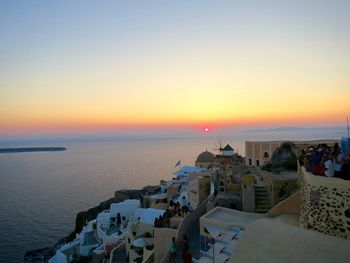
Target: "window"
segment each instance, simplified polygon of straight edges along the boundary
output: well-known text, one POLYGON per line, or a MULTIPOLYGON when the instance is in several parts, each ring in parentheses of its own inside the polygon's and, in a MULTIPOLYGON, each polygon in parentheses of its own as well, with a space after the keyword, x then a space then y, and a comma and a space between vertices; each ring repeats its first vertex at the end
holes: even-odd
POLYGON ((265 152, 264 154, 264 158, 269 158, 269 156, 268 152, 265 152))
POLYGON ((249 159, 249 165, 252 165, 252 159, 249 159))
POLYGON ((258 166, 259 168, 260 164, 259 160, 256 160, 256 166, 258 166))

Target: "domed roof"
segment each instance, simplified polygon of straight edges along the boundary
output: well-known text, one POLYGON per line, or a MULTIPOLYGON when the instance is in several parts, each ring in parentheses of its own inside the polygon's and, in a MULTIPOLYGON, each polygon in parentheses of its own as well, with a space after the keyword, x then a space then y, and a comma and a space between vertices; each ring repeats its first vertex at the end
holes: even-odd
POLYGON ((200 153, 197 158, 197 162, 202 162, 204 163, 209 162, 213 162, 215 158, 215 155, 213 153, 206 151, 201 153, 200 153))

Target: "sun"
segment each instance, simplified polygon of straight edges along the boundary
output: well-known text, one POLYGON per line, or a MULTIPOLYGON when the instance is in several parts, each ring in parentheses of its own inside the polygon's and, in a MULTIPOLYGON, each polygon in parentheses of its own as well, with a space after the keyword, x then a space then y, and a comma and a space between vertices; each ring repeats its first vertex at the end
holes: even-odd
POLYGON ((209 132, 209 129, 207 128, 204 129, 205 132, 209 132))

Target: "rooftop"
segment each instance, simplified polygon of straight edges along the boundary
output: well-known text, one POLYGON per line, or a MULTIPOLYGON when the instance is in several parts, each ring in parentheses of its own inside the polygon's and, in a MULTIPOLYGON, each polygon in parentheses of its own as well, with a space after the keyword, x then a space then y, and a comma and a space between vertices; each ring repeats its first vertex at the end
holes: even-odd
POLYGON ((184 166, 179 170, 174 173, 174 175, 181 176, 185 176, 189 174, 190 173, 199 173, 207 171, 207 169, 205 168, 203 168, 195 166, 186 166, 188 165, 184 166))
POLYGON ((226 151, 233 151, 234 149, 228 144, 221 150, 226 151))
POLYGON ((223 224, 233 225, 235 226, 244 227, 252 223, 258 219, 264 218, 266 216, 262 214, 257 214, 244 212, 236 210, 234 210, 222 207, 216 207, 201 217, 204 219, 214 220, 219 221, 223 224))
POLYGON ((84 240, 85 241, 81 244, 84 246, 88 246, 93 245, 98 243, 98 242, 95 237, 94 235, 94 231, 89 232, 85 233, 84 240))
POLYGON ((268 263, 283 262, 296 263, 319 262, 317 263, 338 262, 348 262, 350 256, 349 241, 308 230, 298 227, 273 221, 268 219, 262 219, 255 222, 246 228, 235 249, 234 255, 229 262, 236 263, 252 263, 250 262, 268 263))
POLYGON ((282 171, 278 173, 264 171, 265 174, 270 176, 274 179, 272 180, 294 180, 298 178, 298 172, 296 171, 282 171))
POLYGON ((140 220, 141 223, 153 225, 154 224, 154 220, 165 213, 165 210, 156 209, 150 208, 140 208, 136 210, 135 214, 135 218, 140 220))

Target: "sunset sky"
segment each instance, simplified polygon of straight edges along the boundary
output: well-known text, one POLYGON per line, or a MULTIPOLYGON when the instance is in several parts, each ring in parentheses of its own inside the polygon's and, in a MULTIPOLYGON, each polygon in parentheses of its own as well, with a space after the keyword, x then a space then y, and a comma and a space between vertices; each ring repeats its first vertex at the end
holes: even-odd
POLYGON ((90 131, 111 131, 153 129, 197 129, 242 126, 252 127, 281 126, 332 126, 343 125, 350 110, 350 1, 135 1, 5 1, 0 1, 0 135, 15 134, 76 133, 90 131))

